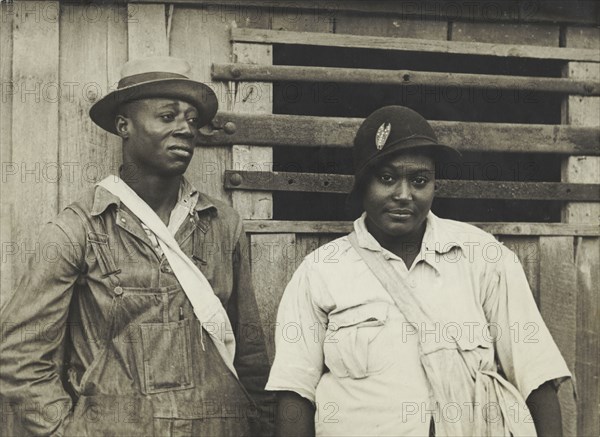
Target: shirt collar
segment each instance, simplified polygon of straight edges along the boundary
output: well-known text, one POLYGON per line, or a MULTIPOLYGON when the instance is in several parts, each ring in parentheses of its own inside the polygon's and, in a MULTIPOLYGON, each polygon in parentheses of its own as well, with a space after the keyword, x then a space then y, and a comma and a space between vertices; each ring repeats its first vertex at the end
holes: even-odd
MULTIPOLYGON (((452 232, 446 230, 444 222, 429 210, 426 220, 426 227, 420 252, 417 259, 426 259, 425 254, 434 251, 440 254, 447 253, 455 247, 461 247, 460 243, 453 237, 452 232)), ((380 244, 368 230, 365 221, 367 213, 363 213, 354 223, 354 231, 356 232, 359 245, 364 248, 374 251, 384 252, 390 254, 392 254, 380 245, 380 244)), ((398 258, 394 254, 393 257, 398 258)))
MULTIPOLYGON (((185 198, 190 200, 193 209, 198 212, 212 208, 216 208, 211 199, 207 196, 200 192, 183 176, 178 195, 178 202, 182 201, 185 198)), ((92 216, 101 215, 111 203, 120 206, 121 202, 119 198, 107 190, 102 187, 96 187, 91 213, 92 216)))

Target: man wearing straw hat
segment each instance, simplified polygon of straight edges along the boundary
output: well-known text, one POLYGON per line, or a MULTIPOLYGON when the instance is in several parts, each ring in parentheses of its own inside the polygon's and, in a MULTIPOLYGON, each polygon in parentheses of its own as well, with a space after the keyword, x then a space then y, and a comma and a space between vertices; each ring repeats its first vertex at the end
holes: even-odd
POLYGON ((32 264, 3 312, 3 338, 0 348, 1 396, 27 433, 39 435, 256 435, 267 430, 261 425, 266 419, 254 402, 262 406, 268 365, 255 296, 251 287, 247 245, 239 216, 228 206, 197 191, 183 175, 192 159, 199 128, 209 123, 217 111, 217 98, 209 87, 188 78, 189 64, 181 59, 153 57, 126 62, 118 88, 92 106, 89 116, 102 128, 123 139, 123 164, 119 175, 108 176, 43 227, 39 245, 60 248, 57 256, 32 264))

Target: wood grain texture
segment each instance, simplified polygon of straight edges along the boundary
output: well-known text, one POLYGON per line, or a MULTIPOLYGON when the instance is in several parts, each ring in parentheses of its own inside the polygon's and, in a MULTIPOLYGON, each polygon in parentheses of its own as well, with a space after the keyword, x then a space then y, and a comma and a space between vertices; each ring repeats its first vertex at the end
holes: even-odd
MULTIPOLYGON (((529 223, 509 222, 505 223, 499 222, 471 222, 471 224, 497 236, 499 235, 531 237, 542 236, 600 236, 600 229, 593 225, 576 225, 561 223, 529 223)), ((331 234, 342 234, 349 233, 352 229, 352 221, 305 221, 271 220, 245 220, 245 229, 250 233, 286 233, 326 235, 331 234)), ((530 245, 525 247, 532 252, 526 254, 529 260, 533 255, 533 249, 530 245)))
POLYGON ((575 258, 577 281, 576 285, 577 295, 577 310, 576 355, 575 370, 578 396, 577 400, 578 414, 577 435, 582 436, 600 435, 600 385, 599 381, 600 365, 598 358, 600 354, 600 284, 600 238, 577 238, 576 253, 575 258))
MULTIPOLYGON (((576 287, 577 277, 574 256, 574 239, 570 237, 540 237, 540 308, 542 316, 549 329, 571 372, 575 370, 578 291, 576 287)), ((573 392, 572 382, 568 382, 561 385, 559 392, 563 424, 563 435, 568 436, 577 435, 577 410, 573 392)))
MULTIPOLYGON (((575 371, 578 394, 577 403, 578 414, 577 427, 577 436, 600 435, 600 367, 599 360, 600 316, 599 312, 600 290, 600 240, 596 238, 577 238, 575 248, 577 307, 576 352, 575 371)), ((585 126, 600 126, 600 97, 587 98, 571 96, 565 99, 563 107, 563 121, 570 125, 585 126)), ((600 158, 593 156, 578 156, 565 159, 562 164, 562 180, 576 182, 600 181, 600 158)), ((563 211, 563 221, 572 224, 589 224, 600 228, 600 204, 587 204, 574 202, 566 205, 563 211)), ((587 28, 567 27, 565 31, 565 42, 567 47, 594 49, 600 52, 600 31, 596 28, 587 28)), ((565 75, 570 78, 582 78, 600 80, 600 69, 597 64, 572 62, 565 67, 565 75)))
POLYGON ((414 38, 434 40, 446 40, 448 24, 446 20, 435 20, 421 19, 394 14, 378 15, 347 13, 340 11, 335 14, 335 33, 340 34, 367 35, 372 36, 414 38))
POLYGON ((129 60, 133 59, 151 56, 169 56, 169 45, 167 40, 165 4, 152 4, 130 3, 127 5, 128 15, 128 34, 129 60))
MULTIPOLYGON (((209 14, 203 9, 175 7, 173 12, 172 25, 169 44, 171 55, 177 57, 185 59, 192 65, 191 78, 205 83, 215 91, 221 109, 232 109, 226 84, 219 82, 211 82, 210 75, 210 67, 213 62, 231 62, 230 23, 223 22, 220 16, 215 14, 209 14)), ((231 148, 207 146, 196 147, 193 159, 186 173, 186 177, 201 191, 231 204, 231 195, 224 190, 222 176, 225 170, 231 167, 232 157, 231 148)))
POLYGON ((255 80, 270 81, 326 82, 407 86, 462 87, 468 87, 476 89, 518 90, 523 91, 546 92, 592 96, 600 96, 600 83, 593 80, 582 80, 559 78, 482 74, 429 72, 410 70, 384 70, 361 68, 337 68, 329 67, 245 65, 236 63, 234 64, 214 64, 212 70, 212 79, 229 80, 240 82, 246 82, 255 80))
POLYGON ((0 244, 2 244, 2 252, 3 258, 0 264, 0 310, 11 294, 15 285, 12 273, 13 265, 13 258, 6 256, 10 246, 14 248, 12 238, 12 213, 13 201, 8 181, 16 175, 9 176, 9 168, 12 162, 12 116, 13 94, 14 90, 12 73, 13 57, 13 20, 14 6, 2 3, 0 7, 0 17, 2 24, 0 28, 0 113, 0 161, 2 165, 2 182, 0 186, 0 203, 1 207, 0 214, 1 219, 0 228, 0 244))
POLYGON ((525 236, 503 235, 498 238, 504 245, 514 252, 523 267, 530 287, 533 295, 539 307, 539 297, 540 292, 539 288, 540 276, 540 259, 539 238, 536 236, 525 236))
MULTIPOLYGON (((471 180, 455 180, 437 179, 436 197, 441 198, 498 199, 523 200, 550 200, 563 201, 574 200, 590 202, 600 202, 600 184, 571 184, 555 182, 523 182, 501 181, 471 180)), ((283 191, 321 193, 336 193, 345 194, 350 192, 354 182, 354 176, 338 174, 282 172, 236 171, 229 170, 225 172, 225 188, 232 190, 283 191)))
POLYGON ((304 10, 300 8, 284 9, 277 9, 272 10, 271 29, 281 31, 312 32, 326 33, 333 32, 333 28, 335 19, 335 11, 331 10, 304 10))
POLYGON ((252 235, 251 240, 252 278, 257 298, 261 321, 267 340, 267 350, 270 362, 273 362, 275 351, 274 337, 276 329, 283 329, 275 325, 277 314, 277 309, 285 288, 296 268, 296 238, 294 234, 264 234, 262 235, 252 235))
POLYGON ((527 24, 517 23, 463 22, 457 21, 452 24, 452 29, 451 33, 453 41, 477 42, 499 44, 516 44, 534 46, 540 46, 559 47, 559 26, 548 24, 527 24))
POLYGON ((116 18, 104 20, 84 20, 87 5, 78 5, 72 4, 69 15, 61 15, 60 27, 62 34, 60 51, 63 60, 60 64, 60 73, 61 83, 73 83, 73 87, 65 88, 59 106, 59 154, 62 176, 59 185, 59 208, 63 208, 80 196, 82 190, 91 186, 109 174, 117 174, 122 161, 121 142, 118 137, 105 131, 93 123, 88 114, 90 107, 104 95, 116 87, 120 66, 127 61, 127 11, 124 6, 108 5, 96 6, 99 16, 116 18))
POLYGON ((41 225, 58 213, 58 110, 60 97, 59 86, 59 31, 58 2, 31 2, 24 8, 16 8, 13 23, 13 74, 14 86, 20 90, 12 99, 12 160, 18 167, 18 172, 9 181, 14 213, 13 217, 12 240, 19 245, 20 251, 31 250, 32 255, 14 258, 13 270, 14 278, 18 279, 24 271, 27 259, 31 256, 40 256, 40 248, 36 248, 35 244, 41 225))
MULTIPOLYGON (((432 126, 440 142, 464 151, 525 153, 549 153, 579 155, 583 154, 592 155, 600 155, 600 130, 596 127, 581 127, 561 125, 541 125, 498 123, 481 123, 438 121, 430 121, 432 126)), ((333 147, 348 148, 352 147, 354 137, 363 119, 356 118, 283 115, 254 115, 219 112, 212 123, 216 129, 210 136, 204 134, 200 138, 200 144, 210 145, 239 143, 277 147, 297 146, 304 147, 333 147), (222 128, 228 123, 233 123, 234 130, 227 132, 222 128)))
POLYGON ((596 50, 568 48, 549 47, 530 45, 470 42, 448 41, 439 41, 423 39, 382 37, 340 34, 329 34, 255 29, 236 29, 233 33, 233 40, 239 42, 250 42, 270 44, 282 44, 305 45, 357 48, 419 52, 494 56, 539 59, 549 59, 596 62, 600 62, 600 55, 596 50))
MULTIPOLYGON (((272 114, 273 97, 272 84, 265 82, 247 82, 243 83, 229 82, 229 86, 235 90, 233 94, 233 112, 257 114, 272 114)), ((233 207, 239 212, 243 219, 271 219, 273 212, 273 202, 271 193, 259 192, 232 192, 233 207)), ((271 148, 267 147, 240 145, 233 145, 232 150, 232 169, 272 170, 273 154, 271 148)), ((272 47, 268 45, 233 43, 233 58, 241 65, 247 64, 272 65, 272 47)))

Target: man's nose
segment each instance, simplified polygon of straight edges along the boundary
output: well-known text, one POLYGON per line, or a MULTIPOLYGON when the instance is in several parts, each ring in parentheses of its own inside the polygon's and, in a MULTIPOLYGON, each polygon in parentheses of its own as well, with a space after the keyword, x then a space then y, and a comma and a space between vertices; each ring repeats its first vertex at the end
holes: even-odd
POLYGON ((174 133, 177 134, 190 138, 193 138, 195 134, 193 128, 185 117, 178 117, 177 120, 177 127, 174 133))
POLYGON ((412 196, 410 184, 407 180, 401 180, 395 185, 393 195, 392 195, 395 200, 411 200, 412 196))

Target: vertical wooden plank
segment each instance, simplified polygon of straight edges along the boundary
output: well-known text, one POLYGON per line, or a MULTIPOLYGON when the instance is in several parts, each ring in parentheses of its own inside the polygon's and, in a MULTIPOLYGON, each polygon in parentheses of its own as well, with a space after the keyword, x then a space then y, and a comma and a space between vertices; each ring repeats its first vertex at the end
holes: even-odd
POLYGON ((451 24, 451 39, 456 41, 480 42, 506 44, 516 44, 549 46, 559 47, 559 26, 551 24, 511 23, 470 22, 458 21, 451 24))
MULTIPOLYGON (((578 291, 575 285, 577 277, 574 259, 574 244, 573 237, 540 237, 540 309, 544 320, 547 325, 569 368, 573 373, 575 365, 577 316, 577 295, 578 291)), ((563 424, 563 435, 568 436, 575 436, 577 428, 577 410, 575 400, 573 396, 573 385, 568 381, 562 385, 559 391, 563 424)))
POLYGON ((57 182, 58 166, 58 103, 60 98, 59 81, 59 2, 23 2, 15 11, 13 23, 13 84, 18 91, 12 98, 12 160, 18 167, 17 173, 11 176, 7 182, 10 186, 11 198, 14 208, 12 235, 13 241, 19 245, 20 254, 15 259, 13 274, 18 279, 24 271, 29 256, 40 256, 40 248, 35 246, 35 238, 42 224, 58 213, 58 186, 57 182))
POLYGON ((60 49, 61 53, 60 76, 62 84, 74 84, 69 87, 64 87, 59 107, 59 155, 62 174, 59 185, 59 207, 63 208, 78 197, 82 189, 89 187, 109 174, 118 174, 118 169, 121 162, 121 143, 118 137, 103 130, 94 124, 89 117, 88 112, 90 107, 115 84, 120 67, 127 59, 127 11, 124 6, 112 5, 100 5, 96 7, 97 17, 106 19, 86 19, 85 11, 88 5, 74 5, 69 5, 69 15, 63 14, 60 21, 61 33, 60 49))
MULTIPOLYGON (((169 43, 171 55, 185 59, 192 64, 192 78, 203 82, 212 87, 216 94, 219 102, 219 110, 224 111, 230 109, 228 89, 223 83, 212 83, 210 72, 212 63, 226 63, 231 61, 230 24, 222 21, 218 14, 208 14, 204 8, 195 9, 175 6, 172 19, 172 24, 169 43)), ((231 149, 227 147, 215 146, 203 146, 197 148, 186 175, 197 188, 207 194, 221 199, 231 204, 230 194, 223 189, 223 172, 228 169, 232 160, 231 149)))
POLYGON ((1 221, 0 228, 1 259, 0 268, 0 310, 13 289, 12 258, 7 255, 12 249, 12 200, 8 182, 9 170, 12 166, 12 103, 14 90, 12 73, 13 43, 13 22, 14 6, 2 3, 0 7, 0 18, 1 22, 0 31, 0 75, 0 159, 2 165, 2 182, 0 186, 0 217, 1 221))
POLYGON ((504 245, 514 252, 518 259, 521 263, 525 272, 527 279, 533 295, 539 307, 539 288, 540 262, 539 237, 517 236, 500 236, 499 239, 504 245))
MULTIPOLYGON (((265 82, 230 82, 228 87, 233 88, 233 112, 260 114, 272 114, 272 84, 265 82)), ((237 190, 232 193, 233 207, 239 212, 243 219, 271 219, 273 207, 272 202, 272 194, 265 192, 253 192, 237 190)), ((266 147, 239 145, 234 145, 232 149, 233 169, 253 171, 272 171, 273 154, 272 148, 266 147)), ((272 65, 272 45, 233 43, 233 53, 235 62, 263 65, 272 65)))
POLYGON ((275 326, 277 311, 284 290, 296 267, 296 239, 295 234, 253 234, 251 240, 252 280, 257 291, 257 297, 261 320, 267 341, 267 350, 270 362, 272 364, 275 351, 274 342, 275 330, 282 327, 275 326))
POLYGON ((128 33, 129 55, 129 60, 141 57, 156 56, 169 56, 169 51, 164 4, 150 4, 130 3, 127 5, 129 20, 128 33))
POLYGON ((399 16, 366 15, 362 14, 338 13, 335 22, 335 33, 346 34, 410 38, 414 38, 440 40, 446 40, 447 36, 447 21, 409 19, 399 16))
MULTIPOLYGON (((600 365, 598 361, 600 330, 599 306, 600 282, 598 273, 600 269, 600 238, 577 238, 575 258, 577 273, 575 288, 577 292, 577 318, 575 371, 578 394, 577 405, 578 410, 577 435, 600 435, 600 365)), ((565 99, 563 107, 563 123, 581 126, 598 126, 600 122, 600 97, 590 97, 570 96, 565 99)), ((600 179, 600 157, 574 156, 564 160, 562 164, 562 181, 583 183, 596 182, 600 179)), ((565 205, 563 212, 563 221, 569 223, 580 223, 600 225, 600 204, 571 202, 565 205)), ((566 47, 596 49, 600 49, 600 34, 596 28, 567 27, 565 33, 566 47)), ((570 62, 565 69, 566 76, 572 78, 600 80, 600 69, 598 64, 570 62)))
POLYGON ((577 300, 577 337, 575 370, 578 395, 577 401, 578 411, 577 436, 600 435, 600 365, 599 361, 600 351, 600 238, 583 238, 579 237, 576 249, 576 258, 577 278, 576 289, 578 293, 577 300))

